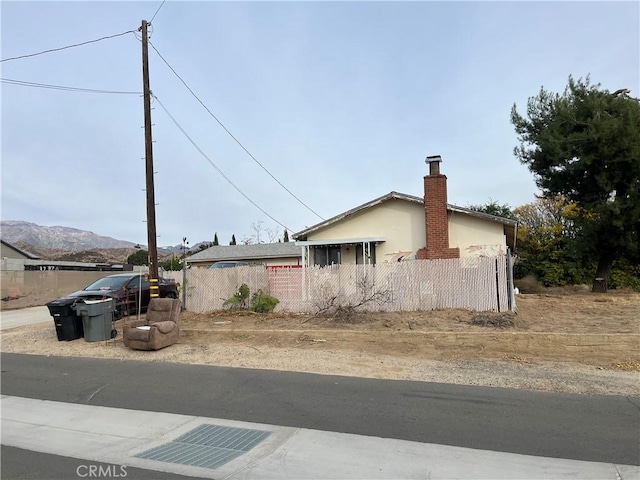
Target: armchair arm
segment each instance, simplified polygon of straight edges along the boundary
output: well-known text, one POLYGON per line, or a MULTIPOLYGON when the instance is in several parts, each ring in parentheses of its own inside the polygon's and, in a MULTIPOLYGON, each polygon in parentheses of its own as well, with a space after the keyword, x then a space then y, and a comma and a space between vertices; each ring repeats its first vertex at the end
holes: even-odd
POLYGON ((125 321, 124 325, 125 327, 134 328, 140 326, 148 325, 147 324, 147 320, 144 318, 139 319, 135 318, 134 319, 127 321, 125 321))
POLYGON ((177 329, 177 325, 175 322, 171 321, 163 321, 161 322, 156 322, 151 324, 150 326, 152 331, 157 329, 158 332, 162 334, 166 334, 171 332, 175 329, 177 329))
POLYGON ((125 346, 129 346, 130 341, 129 338, 130 336, 129 332, 136 329, 136 327, 146 325, 146 319, 134 319, 123 324, 123 328, 122 333, 125 346))

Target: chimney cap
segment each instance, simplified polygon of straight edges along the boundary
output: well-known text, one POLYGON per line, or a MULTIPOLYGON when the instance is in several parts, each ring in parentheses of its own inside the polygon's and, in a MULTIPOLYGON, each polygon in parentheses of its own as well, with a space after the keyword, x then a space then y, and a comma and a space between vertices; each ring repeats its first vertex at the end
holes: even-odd
POLYGON ((440 175, 440 171, 439 164, 442 160, 440 155, 436 155, 432 156, 427 156, 425 162, 429 167, 429 175, 431 176, 435 176, 440 175))

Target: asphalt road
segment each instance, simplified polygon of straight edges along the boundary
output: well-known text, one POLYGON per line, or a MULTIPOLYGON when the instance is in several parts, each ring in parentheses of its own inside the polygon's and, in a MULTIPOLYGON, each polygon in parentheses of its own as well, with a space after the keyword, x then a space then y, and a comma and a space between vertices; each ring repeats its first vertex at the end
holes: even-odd
POLYGON ((640 465, 640 398, 559 394, 405 381, 365 379, 261 370, 129 361, 2 354, 0 358, 2 371, 1 394, 76 403, 152 411, 159 411, 357 434, 541 456, 633 465, 640 465))

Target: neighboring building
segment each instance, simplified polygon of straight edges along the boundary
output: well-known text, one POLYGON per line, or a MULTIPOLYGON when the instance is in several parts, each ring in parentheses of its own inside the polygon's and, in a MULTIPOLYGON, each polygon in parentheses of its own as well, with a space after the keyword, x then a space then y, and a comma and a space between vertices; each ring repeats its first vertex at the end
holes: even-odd
POLYGON ((0 266, 2 271, 55 271, 59 270, 80 271, 116 271, 131 270, 131 266, 127 265, 115 265, 99 263, 90 263, 67 261, 61 261, 45 260, 34 254, 25 250, 19 248, 5 241, 0 239, 0 254, 1 262, 0 266))
POLYGON ((21 249, 5 241, 0 239, 0 257, 3 259, 21 259, 36 260, 40 258, 40 257, 30 252, 21 249))
POLYGON ((304 230, 293 235, 297 245, 303 247, 303 264, 309 265, 348 264, 371 264, 419 259, 457 258, 500 255, 515 249, 517 221, 478 212, 448 204, 446 177, 439 172, 440 157, 428 157, 430 174, 424 177, 424 198, 392 192, 304 230))
POLYGON ((219 261, 244 261, 253 264, 263 264, 270 267, 281 266, 301 265, 302 249, 301 247, 292 242, 283 242, 279 243, 260 244, 240 245, 220 245, 211 247, 186 258, 188 264, 199 267, 208 267, 212 264, 219 261))

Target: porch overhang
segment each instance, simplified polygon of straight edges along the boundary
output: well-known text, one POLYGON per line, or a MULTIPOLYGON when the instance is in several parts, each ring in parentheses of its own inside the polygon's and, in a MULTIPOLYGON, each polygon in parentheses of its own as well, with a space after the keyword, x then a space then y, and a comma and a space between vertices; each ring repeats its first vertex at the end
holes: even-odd
POLYGON ((339 239, 313 240, 311 241, 296 241, 294 245, 305 246, 307 247, 312 246, 321 246, 354 245, 366 243, 379 243, 387 241, 384 237, 365 237, 363 238, 339 239))

